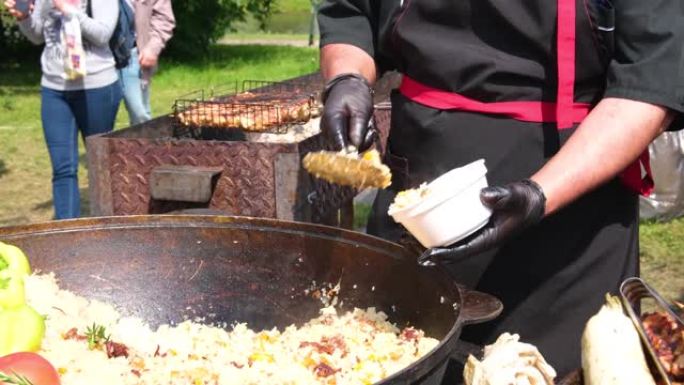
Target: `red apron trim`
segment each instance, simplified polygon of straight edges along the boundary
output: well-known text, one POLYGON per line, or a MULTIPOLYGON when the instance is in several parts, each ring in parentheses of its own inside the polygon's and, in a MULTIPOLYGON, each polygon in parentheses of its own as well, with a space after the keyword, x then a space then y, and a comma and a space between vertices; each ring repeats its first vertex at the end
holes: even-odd
POLYGON ((567 128, 572 126, 574 121, 571 114, 574 101, 575 63, 575 54, 576 46, 575 42, 576 16, 576 0, 558 0, 557 5, 557 53, 558 83, 556 111, 557 125, 559 129, 567 128))
MULTIPOLYGON (((576 0, 557 0, 557 49, 558 89, 556 102, 526 101, 519 101, 484 103, 456 93, 436 89, 416 81, 404 75, 399 90, 407 98, 417 103, 441 110, 454 110, 503 115, 520 121, 537 122, 556 122, 559 130, 570 128, 576 123, 580 123, 589 113, 591 108, 590 104, 574 102, 576 31, 576 0)), ((647 148, 634 163, 630 164, 619 176, 626 186, 643 195, 648 195, 653 191, 654 183, 650 166, 649 153, 647 148)))
MULTIPOLYGON (((404 75, 399 90, 407 98, 417 103, 440 110, 454 110, 503 115, 520 121, 537 122, 556 122, 557 104, 552 102, 541 102, 527 101, 483 103, 458 94, 433 88, 418 82, 404 75)), ((638 159, 627 167, 620 175, 622 182, 632 190, 646 196, 653 191, 654 184, 651 172, 648 149, 638 159)), ((572 103, 569 115, 573 123, 579 123, 587 116, 590 110, 590 105, 582 103, 572 103)), ((562 127, 558 124, 559 130, 568 127, 562 127)))
POLYGON ((652 177, 652 171, 650 165, 650 158, 648 149, 643 152, 637 160, 631 164, 621 173, 620 177, 624 185, 644 196, 650 195, 654 189, 654 181, 652 177))
MULTIPOLYGON (((517 120, 531 122, 558 122, 556 116, 558 109, 557 104, 552 102, 524 101, 518 101, 486 103, 471 99, 459 94, 433 88, 418 82, 404 75, 399 90, 404 96, 417 103, 441 110, 456 110, 503 115, 517 120)), ((575 103, 570 106, 568 115, 571 120, 571 124, 565 128, 571 128, 573 123, 580 123, 589 113, 591 106, 585 103, 575 103)))

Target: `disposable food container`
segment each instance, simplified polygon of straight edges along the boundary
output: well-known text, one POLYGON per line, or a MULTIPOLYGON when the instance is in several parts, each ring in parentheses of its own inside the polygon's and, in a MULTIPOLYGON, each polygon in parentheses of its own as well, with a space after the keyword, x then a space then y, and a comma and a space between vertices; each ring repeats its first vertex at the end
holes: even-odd
POLYGON ((491 215, 491 210, 483 205, 480 199, 480 191, 488 185, 486 177, 487 170, 483 158, 465 166, 454 169, 440 176, 428 184, 421 187, 417 190, 402 192, 399 200, 405 200, 398 205, 397 198, 389 209, 389 214, 397 222, 403 225, 425 248, 448 246, 465 238, 483 227, 488 221, 491 215), (406 202, 406 196, 412 196, 410 202, 406 202))

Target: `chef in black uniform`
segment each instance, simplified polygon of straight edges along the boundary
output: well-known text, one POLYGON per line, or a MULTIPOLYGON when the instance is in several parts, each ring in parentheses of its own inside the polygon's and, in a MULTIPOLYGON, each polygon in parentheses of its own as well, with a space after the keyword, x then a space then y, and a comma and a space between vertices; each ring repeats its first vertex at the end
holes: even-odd
POLYGON ((523 339, 536 345, 561 375, 580 366, 580 337, 586 320, 600 308, 606 292, 616 293, 621 280, 638 274, 638 192, 646 193, 651 186, 646 148, 665 129, 683 127, 684 95, 684 21, 682 0, 368 0, 327 0, 320 9, 321 67, 327 81, 322 127, 336 148, 352 144, 363 149, 371 143, 367 129, 373 106, 369 85, 385 70, 396 69, 404 75, 400 89, 392 94, 392 121, 386 162, 393 168, 393 185, 377 196, 367 231, 397 242, 403 231, 385 213, 396 192, 430 180, 451 169, 485 158, 490 187, 482 191, 481 200, 494 210, 489 225, 472 237, 448 248, 428 250, 419 258, 447 265, 459 280, 502 299, 506 310, 497 320, 464 330, 464 338, 480 344, 491 343, 503 332, 519 333, 523 339))

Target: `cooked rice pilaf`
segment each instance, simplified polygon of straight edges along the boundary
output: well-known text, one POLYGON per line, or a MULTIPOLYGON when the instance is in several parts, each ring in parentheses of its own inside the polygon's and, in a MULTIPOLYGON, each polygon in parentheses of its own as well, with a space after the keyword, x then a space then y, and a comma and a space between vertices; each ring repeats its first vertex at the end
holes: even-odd
POLYGON ((42 314, 47 315, 46 334, 41 352, 59 371, 63 385, 162 385, 290 384, 372 384, 404 368, 433 349, 439 343, 436 339, 425 337, 422 331, 411 328, 400 329, 388 322, 386 315, 371 308, 338 315, 333 307, 322 308, 320 316, 299 327, 289 326, 283 332, 275 329, 255 332, 245 324, 235 324, 230 331, 190 321, 186 321, 175 326, 164 325, 154 331, 139 319, 121 316, 113 306, 78 296, 71 292, 60 289, 53 274, 29 276, 26 280, 26 290, 29 304, 42 314), (111 341, 121 345, 99 345, 91 349, 84 335, 93 324, 104 326, 111 341))

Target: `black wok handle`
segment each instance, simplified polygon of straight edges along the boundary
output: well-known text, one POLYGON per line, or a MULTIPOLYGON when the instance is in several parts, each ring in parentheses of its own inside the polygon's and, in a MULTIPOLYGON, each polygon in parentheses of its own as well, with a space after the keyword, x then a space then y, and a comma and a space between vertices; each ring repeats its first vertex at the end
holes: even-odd
POLYGON ((476 324, 485 322, 493 319, 500 315, 503 309, 503 305, 501 301, 492 295, 463 288, 462 293, 463 300, 460 314, 460 318, 463 325, 476 324))
MULTIPOLYGON (((500 315, 503 310, 503 304, 499 299, 491 295, 469 289, 462 285, 457 284, 462 298, 462 305, 460 310, 459 321, 464 325, 476 324, 489 321, 500 315)), ((446 268, 443 263, 437 263, 436 267, 444 272, 455 280, 457 279, 453 274, 450 269, 446 268)))
MULTIPOLYGON (((461 295, 462 303, 458 322, 463 326, 481 323, 492 320, 502 313, 503 304, 494 296, 488 294, 468 289, 458 284, 461 295)), ((459 368, 457 377, 459 377, 463 367, 467 361, 468 357, 472 355, 481 360, 483 353, 483 347, 475 344, 460 340, 450 355, 451 359, 459 364, 455 366, 459 368)))

